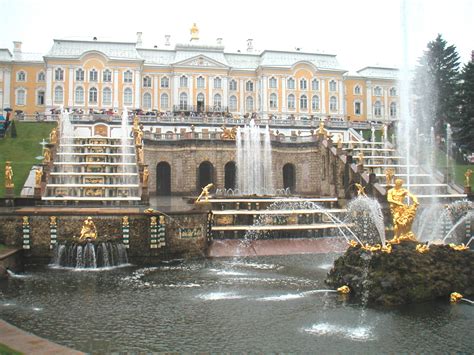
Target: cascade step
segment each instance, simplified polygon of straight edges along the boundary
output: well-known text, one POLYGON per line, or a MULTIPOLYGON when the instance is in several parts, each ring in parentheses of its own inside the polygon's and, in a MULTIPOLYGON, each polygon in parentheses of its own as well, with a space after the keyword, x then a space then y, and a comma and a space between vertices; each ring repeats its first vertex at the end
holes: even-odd
POLYGON ((212 226, 211 229, 213 231, 260 231, 283 230, 317 230, 324 229, 347 228, 353 225, 351 224, 345 224, 323 223, 318 223, 316 224, 311 224, 277 225, 244 225, 222 226, 212 226))
POLYGON ((337 213, 343 213, 348 211, 345 209, 326 209, 322 210, 316 209, 309 209, 287 210, 237 210, 214 210, 211 212, 215 215, 297 215, 314 214, 337 213))

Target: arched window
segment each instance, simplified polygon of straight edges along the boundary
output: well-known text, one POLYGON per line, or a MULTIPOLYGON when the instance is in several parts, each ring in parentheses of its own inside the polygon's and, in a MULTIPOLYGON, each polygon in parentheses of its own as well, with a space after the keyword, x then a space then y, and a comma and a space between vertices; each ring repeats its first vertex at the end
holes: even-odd
POLYGON ((103 89, 102 98, 103 105, 111 105, 112 103, 112 91, 110 88, 106 87, 103 89))
POLYGON ((160 84, 161 88, 169 88, 169 79, 166 77, 162 77, 164 78, 161 78, 160 84))
POLYGON ((38 73, 37 81, 41 82, 45 81, 45 73, 42 71, 38 73))
POLYGON ((18 72, 17 73, 17 81, 22 82, 26 81, 26 73, 24 71, 20 71, 18 72))
POLYGON ((57 68, 55 71, 55 81, 63 81, 64 79, 64 70, 60 68, 57 68))
POLYGON ((237 99, 235 95, 231 95, 233 96, 230 96, 229 103, 229 109, 232 111, 236 111, 237 109, 237 99))
POLYGON ((246 111, 248 112, 252 112, 254 108, 254 99, 250 96, 249 95, 246 99, 246 111))
POLYGON ((169 99, 168 94, 164 93, 161 95, 160 102, 161 109, 167 109, 169 106, 169 99))
POLYGON ((311 83, 312 90, 315 91, 319 91, 319 80, 317 79, 313 79, 311 83))
POLYGON ((197 79, 196 84, 198 89, 199 88, 205 88, 205 78, 201 76, 200 75, 197 79))
POLYGON ((129 70, 128 70, 124 72, 123 77, 124 79, 122 80, 126 83, 132 83, 133 81, 133 75, 131 71, 129 70))
POLYGON ((356 95, 360 95, 361 93, 361 87, 358 85, 357 84, 354 88, 354 94, 356 95))
POLYGON ((382 95, 382 91, 381 87, 377 86, 375 87, 374 88, 374 96, 380 96, 382 95))
POLYGON ((81 87, 76 87, 75 92, 75 103, 79 104, 83 104, 84 102, 84 89, 81 87))
POLYGON ((246 84, 246 91, 251 92, 254 90, 254 85, 252 81, 247 81, 246 84))
POLYGON ((98 98, 97 89, 93 87, 89 89, 89 104, 97 104, 98 100, 98 98))
POLYGON ((22 106, 26 104, 26 91, 23 89, 18 89, 16 92, 16 105, 20 105, 22 106))
POLYGON ((76 81, 82 81, 80 82, 84 81, 84 70, 80 68, 78 69, 77 69, 75 73, 75 77, 76 81))
POLYGON ((213 183, 214 169, 213 165, 208 161, 204 161, 199 165, 198 180, 198 186, 199 191, 208 184, 213 183))
POLYGON ((151 109, 152 105, 152 98, 150 93, 145 93, 143 96, 143 107, 146 109, 151 109))
POLYGON ((124 105, 132 105, 133 101, 133 93, 131 88, 125 88, 124 93, 124 105))
POLYGON ((93 69, 91 71, 90 69, 89 76, 89 80, 92 82, 97 82, 98 80, 98 74, 97 70, 93 69))
POLYGON ((57 103, 63 103, 63 88, 60 86, 56 86, 54 90, 54 102, 57 103))
POLYGON ((288 95, 287 103, 288 109, 295 109, 295 96, 293 94, 289 94, 291 95, 288 95))
POLYGON ((331 112, 333 112, 337 111, 337 98, 335 96, 331 96, 330 99, 330 103, 329 108, 331 112))
POLYGON ((277 79, 275 77, 271 77, 269 80, 269 87, 272 88, 277 88, 277 79))
POLYGON ((294 192, 296 184, 296 176, 295 167, 292 163, 288 163, 283 166, 283 186, 286 190, 287 188, 292 192, 294 192))
POLYGON ((45 91, 43 90, 39 90, 38 92, 37 90, 37 95, 36 100, 37 98, 36 102, 38 106, 41 106, 45 104, 45 91))
POLYGON ((295 80, 293 78, 289 78, 287 81, 287 88, 292 90, 295 89, 295 80))
POLYGON ((277 95, 274 93, 273 92, 270 96, 269 105, 270 103, 270 109, 277 109, 278 105, 277 100, 277 95))
POLYGON ((215 94, 214 97, 214 107, 217 108, 221 108, 222 103, 222 99, 220 94, 215 94))
POLYGON ((300 109, 303 110, 307 110, 308 106, 308 102, 307 97, 306 95, 301 95, 300 98, 300 109))
POLYGON ((300 90, 307 90, 307 80, 304 78, 303 77, 300 81, 300 90))
POLYGON ((354 114, 357 115, 361 115, 362 113, 362 103, 359 101, 355 101, 354 104, 354 114))
MULTIPOLYGON (((188 101, 188 97, 186 93, 181 93, 179 99, 180 97, 180 110, 187 110, 188 101)), ((187 81, 187 78, 186 79, 187 81)))
POLYGON ((336 92, 337 90, 337 84, 335 80, 331 80, 329 83, 329 91, 336 92))
POLYGON ((394 102, 393 101, 390 105, 390 117, 392 118, 397 117, 397 104, 394 102))
POLYGON ((147 88, 151 88, 152 86, 152 81, 151 77, 147 76, 146 76, 144 77, 143 78, 143 87, 147 88))
POLYGON ((320 103, 319 96, 315 95, 312 98, 312 110, 315 111, 319 111, 320 109, 320 103))
POLYGON ((107 69, 103 71, 103 82, 111 82, 112 80, 112 74, 110 70, 108 69, 107 69))
POLYGON ((180 87, 183 88, 188 86, 188 78, 184 75, 180 77, 180 87))
POLYGON ((214 88, 219 89, 222 87, 222 82, 221 78, 217 77, 215 78, 214 79, 214 88))
POLYGON ((236 186, 236 163, 232 161, 231 161, 227 163, 226 162, 224 169, 224 187, 227 189, 234 189, 236 186))
POLYGON ((157 195, 170 195, 171 193, 171 169, 170 165, 166 162, 161 162, 157 164, 156 179, 156 189, 157 195))
POLYGON ((376 101, 374 105, 374 115, 378 117, 382 115, 382 106, 380 101, 376 101))
POLYGON ((390 96, 397 96, 397 89, 395 87, 391 87, 393 88, 390 88, 390 96))
POLYGON ((236 80, 232 79, 229 83, 229 90, 232 91, 236 91, 237 89, 237 84, 236 80))

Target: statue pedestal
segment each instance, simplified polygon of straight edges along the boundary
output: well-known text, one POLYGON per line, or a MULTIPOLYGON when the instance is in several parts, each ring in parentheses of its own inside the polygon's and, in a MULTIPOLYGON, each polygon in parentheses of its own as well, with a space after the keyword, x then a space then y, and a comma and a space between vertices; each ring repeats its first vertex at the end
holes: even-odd
POLYGON ((42 192, 42 191, 41 187, 35 187, 34 190, 34 197, 37 198, 41 198, 42 192))
POLYGON ((357 164, 357 172, 359 173, 363 173, 364 171, 364 165, 362 164, 357 164))
POLYGON ((149 202, 149 196, 148 187, 146 186, 142 186, 141 201, 146 204, 150 203, 149 202))
POLYGON ((464 186, 464 193, 468 195, 471 195, 472 193, 472 191, 471 186, 464 186))
POLYGON ((5 187, 5 198, 14 198, 14 186, 7 186, 9 187, 5 187))

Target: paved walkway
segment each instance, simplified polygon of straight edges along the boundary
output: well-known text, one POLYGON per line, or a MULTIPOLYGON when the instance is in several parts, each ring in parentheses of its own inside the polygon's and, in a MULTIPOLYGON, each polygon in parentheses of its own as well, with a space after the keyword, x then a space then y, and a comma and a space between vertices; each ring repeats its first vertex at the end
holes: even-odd
POLYGON ((22 330, 0 319, 0 342, 11 348, 24 354, 47 355, 53 354, 58 355, 75 355, 84 354, 84 353, 67 348, 44 339, 22 330))

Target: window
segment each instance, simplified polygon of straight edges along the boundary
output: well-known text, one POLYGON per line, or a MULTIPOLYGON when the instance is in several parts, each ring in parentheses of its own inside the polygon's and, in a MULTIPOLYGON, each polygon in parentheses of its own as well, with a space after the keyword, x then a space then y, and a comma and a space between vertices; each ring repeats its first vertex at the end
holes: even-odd
POLYGON ((354 114, 357 115, 361 115, 362 111, 361 102, 357 101, 355 102, 354 103, 354 114))
POLYGON ((97 104, 98 100, 98 94, 97 89, 93 87, 89 89, 89 104, 97 104))
POLYGON ((108 69, 107 69, 103 71, 103 81, 106 82, 111 82, 112 80, 111 71, 108 69))
POLYGON ((20 71, 18 72, 17 73, 17 81, 22 82, 26 81, 26 73, 24 71, 20 71))
POLYGON ((354 94, 356 95, 360 95, 361 93, 361 87, 358 85, 357 84, 354 88, 354 94))
POLYGON ((300 81, 300 90, 307 90, 307 80, 303 78, 300 81))
MULTIPOLYGON (((180 96, 180 110, 186 110, 187 108, 187 98, 188 98, 186 93, 181 93, 180 96)), ((187 79, 188 78, 184 77, 186 80, 187 82, 187 79)))
POLYGON ((160 84, 161 88, 169 88, 169 79, 166 77, 162 77, 164 78, 161 78, 160 84))
POLYGON ((312 97, 312 110, 315 111, 319 111, 320 109, 320 103, 319 96, 316 96, 316 95, 312 97))
POLYGON ((254 85, 252 81, 247 81, 246 84, 246 91, 252 92, 254 89, 254 85))
POLYGON ((187 87, 188 85, 188 78, 185 76, 181 76, 180 79, 180 87, 187 87))
POLYGON ((75 77, 76 81, 82 81, 80 82, 84 81, 84 70, 80 69, 78 69, 77 68, 75 77))
POLYGON ((222 101, 221 96, 220 94, 215 94, 214 97, 214 107, 217 108, 221 108, 222 101))
POLYGON ((287 103, 288 109, 295 109, 295 96, 293 94, 289 94, 291 95, 288 95, 288 98, 287 103))
POLYGON ((319 80, 317 79, 313 79, 311 84, 313 92, 314 91, 319 91, 319 80))
POLYGON ((143 107, 146 109, 151 109, 152 105, 152 98, 150 93, 145 93, 143 96, 143 107))
POLYGON ((331 96, 330 99, 330 104, 329 108, 331 112, 333 112, 337 111, 337 98, 335 96, 331 96))
POLYGON ((237 84, 236 80, 232 79, 229 83, 229 90, 232 91, 236 91, 237 89, 237 84))
POLYGON ((380 101, 376 101, 374 105, 374 115, 377 116, 381 116, 382 114, 382 108, 381 103, 380 101))
POLYGON ((382 91, 381 87, 377 86, 374 89, 374 96, 380 96, 382 95, 382 91))
POLYGON ((131 71, 129 70, 128 70, 124 72, 123 77, 124 77, 123 81, 126 83, 132 83, 133 79, 133 75, 131 71))
POLYGON ((39 90, 37 93, 37 105, 40 106, 44 105, 45 103, 45 92, 43 90, 39 90))
POLYGON ((55 81, 63 81, 64 79, 64 70, 60 68, 57 68, 55 71, 55 81))
POLYGON ((97 70, 93 69, 91 71, 90 69, 89 76, 89 80, 92 82, 97 82, 98 80, 98 74, 97 70))
POLYGON ((109 88, 107 87, 103 89, 102 96, 102 101, 103 105, 111 105, 112 103, 112 90, 109 88))
POLYGON ((289 78, 287 81, 287 88, 290 89, 295 89, 295 80, 293 78, 289 78))
POLYGON ((54 102, 57 103, 63 103, 63 88, 60 86, 56 86, 54 90, 54 102))
POLYGON ((331 80, 329 83, 329 91, 335 92, 336 90, 337 92, 337 84, 335 80, 331 80))
POLYGON ((277 88, 277 79, 273 77, 269 79, 269 87, 272 88, 277 88))
POLYGON ((144 77, 143 78, 143 87, 147 88, 151 88, 152 86, 152 81, 151 77, 147 76, 146 76, 144 77))
POLYGON ((222 87, 222 82, 221 78, 218 77, 214 79, 214 88, 219 89, 222 87))
POLYGON ((197 79, 197 88, 205 88, 205 79, 201 76, 200 75, 197 79))
POLYGON ((395 87, 391 87, 393 88, 390 88, 390 93, 389 91, 390 96, 397 96, 397 89, 395 87))
POLYGON ((124 91, 124 105, 132 105, 133 100, 133 96, 132 89, 130 88, 126 88, 124 91))
POLYGON ((308 102, 307 97, 306 95, 302 95, 300 98, 300 109, 303 110, 307 110, 308 106, 308 102))
POLYGON ((236 96, 232 95, 229 100, 229 105, 230 111, 236 111, 237 109, 237 100, 236 96))
POLYGON ((394 118, 395 117, 397 116, 397 104, 394 102, 393 101, 390 105, 390 117, 394 118))
POLYGON ((274 93, 273 92, 270 96, 270 102, 269 102, 271 110, 272 109, 276 109, 278 104, 277 101, 277 95, 274 93))
POLYGON ((41 72, 38 73, 37 81, 42 82, 46 81, 45 80, 45 73, 41 71, 41 72))
POLYGON ((168 105, 169 99, 168 94, 165 93, 161 95, 161 100, 160 105, 162 109, 167 109, 169 104, 168 105))
POLYGON ((16 93, 16 104, 19 105, 25 105, 26 101, 26 91, 23 89, 18 89, 16 93))
POLYGON ((81 87, 77 87, 75 90, 75 102, 78 104, 83 104, 84 102, 84 89, 81 87))
POLYGON ((250 112, 253 111, 254 103, 253 97, 249 96, 246 99, 246 111, 250 112))

